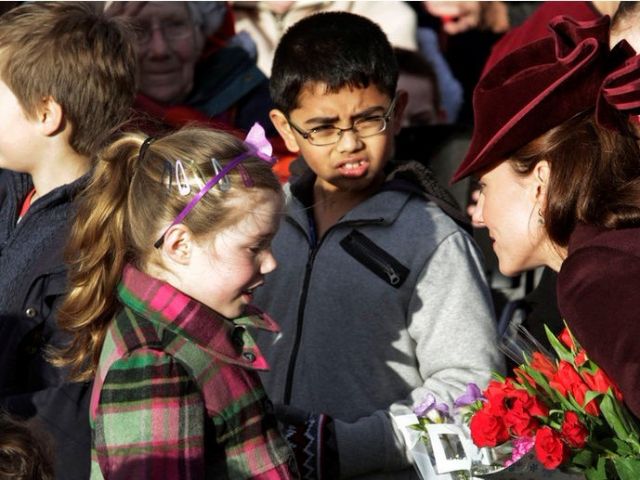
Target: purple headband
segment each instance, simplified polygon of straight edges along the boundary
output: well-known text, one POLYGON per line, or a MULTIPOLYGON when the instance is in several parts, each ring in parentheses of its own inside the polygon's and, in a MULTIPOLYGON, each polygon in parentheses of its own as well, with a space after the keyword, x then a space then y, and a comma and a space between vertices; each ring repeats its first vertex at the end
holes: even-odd
MULTIPOLYGON (((272 165, 275 163, 275 159, 272 155, 273 148, 266 137, 264 129, 260 124, 256 122, 249 131, 244 141, 249 146, 248 150, 231 159, 219 172, 208 181, 175 218, 169 226, 164 231, 158 240, 154 243, 154 247, 158 248, 162 245, 166 232, 173 226, 181 223, 188 214, 203 197, 206 193, 225 177, 232 169, 237 167, 242 161, 249 157, 257 157, 272 165)), ((244 169, 241 172, 244 183, 248 186, 252 185, 250 178, 244 169)))

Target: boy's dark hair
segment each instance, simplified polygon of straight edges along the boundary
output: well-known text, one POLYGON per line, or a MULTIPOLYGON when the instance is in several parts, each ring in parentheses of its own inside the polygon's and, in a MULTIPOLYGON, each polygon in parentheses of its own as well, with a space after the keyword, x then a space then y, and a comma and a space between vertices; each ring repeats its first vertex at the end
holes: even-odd
POLYGON ((129 116, 136 89, 136 72, 135 51, 131 33, 121 20, 107 18, 93 6, 82 2, 29 2, 0 15, 0 77, 15 95, 28 118, 34 118, 43 99, 51 97, 62 106, 65 118, 71 125, 70 146, 79 153, 91 157, 113 131, 129 116))
POLYGON ((0 478, 7 480, 54 480, 53 463, 53 455, 50 442, 42 429, 36 428, 34 424, 22 422, 10 417, 0 410, 0 478))
POLYGON ((325 84, 328 92, 336 92, 344 87, 365 88, 372 84, 392 99, 395 94, 398 76, 398 66, 392 48, 386 36, 378 25, 364 17, 346 12, 326 12, 312 15, 303 19, 288 29, 280 41, 275 53, 270 82, 271 95, 276 107, 286 114, 296 108, 299 94, 307 84, 325 84))

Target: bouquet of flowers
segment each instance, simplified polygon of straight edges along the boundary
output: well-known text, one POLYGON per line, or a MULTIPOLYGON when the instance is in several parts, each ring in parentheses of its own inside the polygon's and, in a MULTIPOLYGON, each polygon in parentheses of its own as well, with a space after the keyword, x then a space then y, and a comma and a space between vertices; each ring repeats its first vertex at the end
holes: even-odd
POLYGON ((547 327, 548 339, 558 358, 539 351, 532 352, 519 367, 515 368, 513 377, 506 378, 496 375, 485 390, 465 406, 462 414, 469 425, 471 438, 477 447, 495 447, 510 445, 511 455, 504 465, 513 464, 531 451, 545 468, 574 472, 582 472, 588 480, 640 480, 640 429, 635 419, 622 402, 622 394, 602 369, 589 359, 567 328, 556 338, 547 327))

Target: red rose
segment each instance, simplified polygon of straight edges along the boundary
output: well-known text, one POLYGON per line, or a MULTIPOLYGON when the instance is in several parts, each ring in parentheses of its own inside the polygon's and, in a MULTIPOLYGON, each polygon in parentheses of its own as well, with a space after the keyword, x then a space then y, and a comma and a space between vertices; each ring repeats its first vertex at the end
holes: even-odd
POLYGON ((502 418, 493 414, 487 407, 484 407, 472 416, 469 426, 471 431, 471 436, 475 445, 479 447, 494 447, 499 444, 503 443, 509 439, 508 433, 502 418))
POLYGON ((561 429, 562 438, 567 444, 573 448, 583 448, 586 444, 589 433, 587 429, 582 422, 581 422, 577 413, 572 411, 567 411, 565 414, 561 429))
POLYGON ((544 467, 548 469, 554 469, 558 467, 566 461, 569 455, 569 451, 566 445, 561 439, 557 432, 547 426, 543 426, 536 432, 535 441, 535 450, 537 459, 541 462, 544 467))
POLYGON ((538 420, 533 416, 528 407, 528 402, 518 399, 513 402, 513 404, 504 416, 504 422, 510 432, 517 437, 528 437, 533 436, 534 432, 539 426, 538 420))
POLYGON ((606 374, 602 369, 598 368, 593 376, 589 372, 583 371, 582 374, 584 380, 590 389, 598 392, 606 393, 610 387, 618 401, 622 401, 623 397, 621 392, 619 389, 606 374))

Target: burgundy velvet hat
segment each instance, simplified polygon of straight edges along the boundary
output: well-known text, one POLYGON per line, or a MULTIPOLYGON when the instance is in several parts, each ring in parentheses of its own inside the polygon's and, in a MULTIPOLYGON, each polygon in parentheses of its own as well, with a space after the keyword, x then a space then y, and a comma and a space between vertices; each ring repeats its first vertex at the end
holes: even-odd
POLYGON ((596 116, 598 124, 611 129, 616 129, 623 132, 627 132, 626 123, 628 116, 635 116, 640 115, 640 55, 636 55, 626 61, 622 67, 614 71, 603 81, 596 109, 596 116))
POLYGON ((474 91, 473 101, 474 113, 474 131, 467 155, 452 177, 452 183, 478 171, 504 160, 512 153, 549 130, 581 112, 596 106, 601 85, 608 73, 624 62, 634 51, 625 43, 611 53, 608 44, 609 17, 605 16, 596 20, 580 22, 566 16, 559 16, 550 21, 551 36, 528 44, 509 54, 496 64, 479 82, 474 91))

